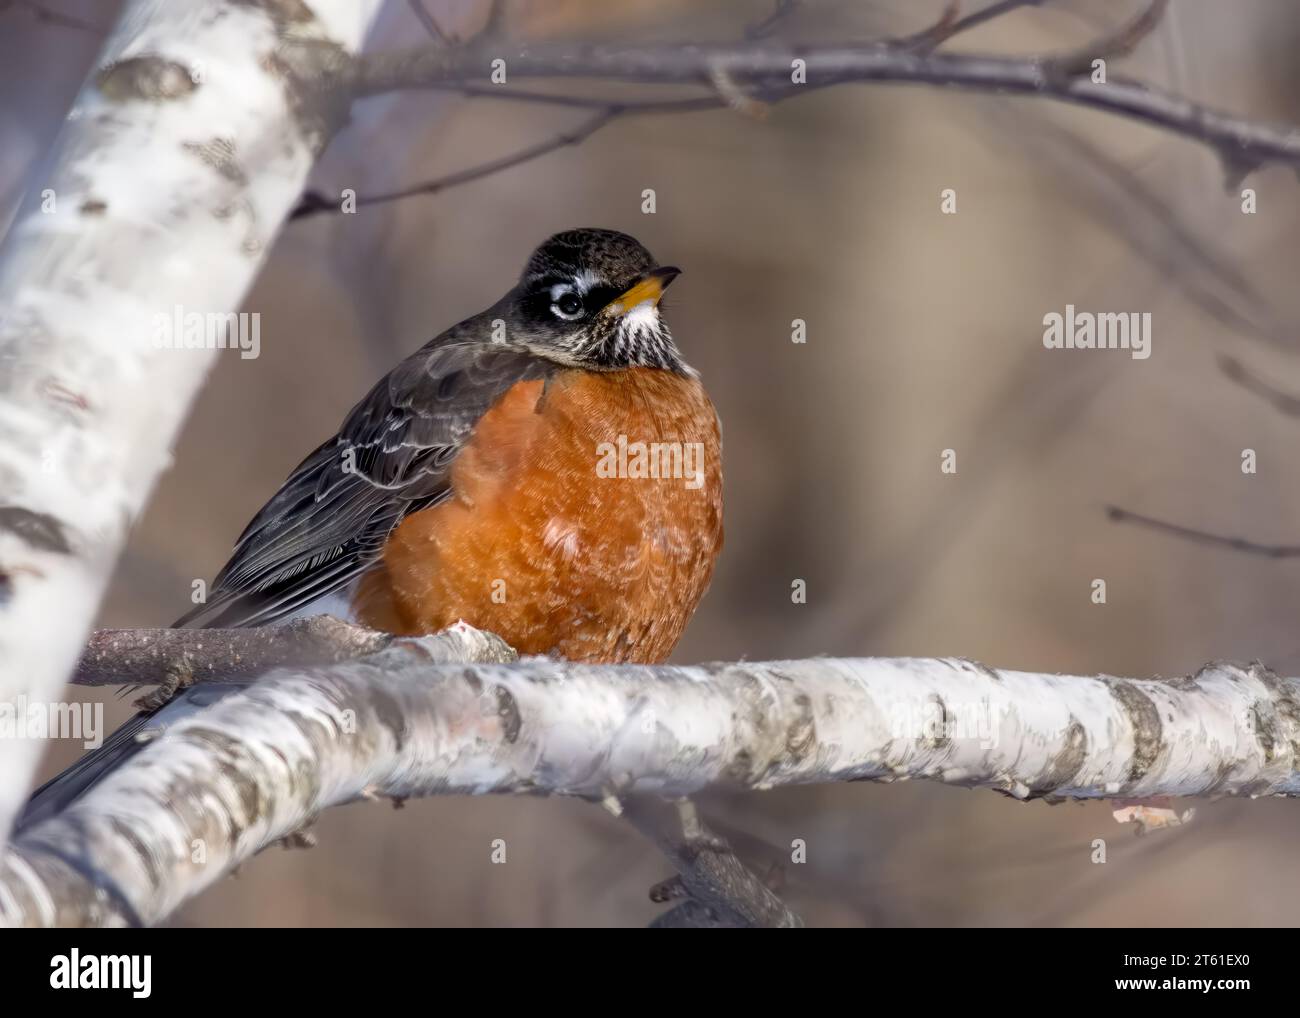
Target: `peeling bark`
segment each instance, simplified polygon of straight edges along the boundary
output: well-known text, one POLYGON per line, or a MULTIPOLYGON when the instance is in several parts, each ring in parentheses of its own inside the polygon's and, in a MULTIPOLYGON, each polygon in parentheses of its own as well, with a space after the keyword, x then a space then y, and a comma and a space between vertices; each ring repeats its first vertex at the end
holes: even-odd
MULTIPOLYGON (((239 0, 134 0, 127 8, 72 109, 52 157, 48 177, 33 186, 44 197, 17 218, 0 250, 0 688, 0 703, 56 700, 78 654, 128 527, 168 460, 170 446, 216 350, 163 348, 154 342, 157 319, 179 307, 207 315, 237 308, 334 122, 310 99, 312 70, 325 50, 331 64, 356 51, 379 0, 294 0, 293 4, 239 0)), ((0 739, 0 839, 6 834, 38 760, 39 742, 0 739)))
MULTIPOLYGON (((22 834, 0 862, 0 923, 155 923, 254 852, 296 830, 325 807, 361 797, 499 793, 566 794, 614 805, 634 795, 686 796, 712 786, 764 789, 786 784, 918 777, 999 790, 1016 798, 1300 794, 1300 679, 1279 678, 1260 665, 1211 664, 1191 676, 1166 681, 1064 676, 998 670, 962 659, 834 659, 673 667, 573 665, 534 657, 514 664, 438 664, 485 654, 484 635, 463 625, 433 638, 396 640, 378 654, 339 664, 281 669, 175 725, 71 808, 22 834)), ((710 913, 709 896, 748 885, 742 872, 706 869, 687 878, 697 880, 694 913, 710 913)), ((785 916, 760 898, 748 921, 780 926, 785 916)), ((702 855, 689 838, 672 853, 678 862, 702 855)))

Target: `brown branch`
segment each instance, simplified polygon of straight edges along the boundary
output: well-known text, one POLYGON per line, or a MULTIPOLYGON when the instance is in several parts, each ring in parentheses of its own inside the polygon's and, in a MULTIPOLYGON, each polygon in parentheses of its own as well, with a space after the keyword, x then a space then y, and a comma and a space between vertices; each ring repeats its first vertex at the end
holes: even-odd
POLYGON ((473 40, 482 41, 497 37, 504 32, 505 13, 506 5, 504 0, 489 0, 488 13, 483 26, 479 33, 475 36, 473 40))
POLYGON ((408 4, 417 19, 429 35, 445 47, 462 47, 484 42, 503 34, 505 5, 503 0, 490 0, 484 24, 478 31, 463 39, 446 32, 425 5, 424 0, 408 0, 408 4))
POLYGON ((901 46, 923 52, 929 52, 960 34, 1021 8, 1042 5, 1046 0, 1001 0, 961 18, 954 18, 959 5, 959 0, 954 0, 935 25, 917 34, 900 41, 901 46))
POLYGON ((749 39, 759 39, 770 35, 799 7, 801 0, 775 0, 774 8, 772 12, 762 19, 747 26, 744 33, 745 37, 749 39))
POLYGON ((108 35, 108 29, 99 25, 81 18, 50 9, 35 0, 8 0, 0 5, 0 15, 6 10, 23 9, 33 15, 38 22, 75 29, 100 37, 108 35))
POLYGON ((948 0, 938 20, 924 30, 897 40, 895 44, 901 48, 908 49, 918 52, 929 52, 952 36, 956 27, 959 23, 961 0, 948 0))
POLYGON ((802 928, 803 922, 763 882, 742 863, 726 840, 707 828, 688 799, 670 803, 656 797, 641 796, 623 802, 623 814, 630 823, 658 845, 679 870, 679 877, 652 888, 651 899, 658 901, 686 898, 685 903, 655 919, 653 927, 705 926, 759 928, 802 928))
POLYGON ((1181 525, 1136 513, 1117 506, 1106 506, 1106 512, 1111 521, 1131 523, 1196 543, 1228 548, 1235 551, 1276 559, 1300 557, 1300 546, 1259 543, 1245 538, 1226 536, 1181 525))
POLYGON ((1136 252, 1162 272, 1162 277, 1220 324, 1276 345, 1293 349, 1297 337, 1279 321, 1270 303, 1230 259, 1218 253, 1183 220, 1178 210, 1159 190, 1148 185, 1140 175, 1104 149, 1046 117, 1040 115, 1027 124, 1024 117, 1009 118, 1008 128, 1021 144, 1040 151, 1064 178, 1073 178, 1070 192, 1087 198, 1091 192, 1096 216, 1109 221, 1117 235, 1136 252), (1106 185, 1100 192, 1089 176, 1106 185))
MULTIPOLYGON (((417 195, 430 195, 483 178, 541 157, 559 149, 580 143, 614 120, 624 116, 674 112, 690 112, 717 108, 726 100, 720 96, 675 100, 634 102, 625 104, 605 105, 594 115, 575 128, 506 156, 396 191, 367 196, 358 196, 355 204, 358 208, 390 202, 417 195)), ((342 213, 340 204, 317 191, 307 191, 301 198, 299 204, 288 216, 291 221, 322 213, 342 213)), ((556 96, 550 98, 561 102, 575 97, 556 96)))
POLYGON ((1266 400, 1279 412, 1288 416, 1300 416, 1300 397, 1281 391, 1247 368, 1241 361, 1226 355, 1221 355, 1218 359, 1218 365, 1227 378, 1244 389, 1266 400))
MULTIPOLYGON (((488 63, 485 43, 499 37, 500 7, 471 46, 417 50, 362 59, 338 75, 357 96, 404 88, 444 89, 474 96, 596 109, 596 116, 576 129, 497 160, 393 192, 359 199, 357 207, 440 191, 496 173, 584 140, 615 118, 631 113, 703 110, 725 105, 761 117, 768 106, 805 91, 852 81, 912 81, 1042 95, 1135 117, 1214 146, 1233 174, 1242 174, 1268 158, 1300 163, 1300 144, 1287 129, 1248 124, 1123 79, 1103 86, 1071 75, 1084 56, 1130 52, 1162 19, 1168 0, 1154 0, 1133 20, 1115 32, 1062 56, 1020 60, 932 54, 934 48, 957 34, 1023 6, 1038 6, 1044 0, 1020 0, 996 4, 960 19, 958 0, 951 0, 937 23, 915 36, 852 48, 767 50, 751 47, 655 47, 623 50, 599 46, 568 47, 560 45, 522 49, 506 60, 513 74, 538 77, 571 76, 682 84, 708 84, 714 96, 680 100, 613 103, 596 98, 513 89, 472 83, 488 63), (776 81, 776 74, 786 75, 792 59, 806 60, 809 78, 801 87, 776 81), (1110 88, 1120 94, 1108 96, 1094 90, 1110 88)), ((290 219, 341 210, 338 204, 317 192, 307 192, 290 219)), ((794 5, 780 3, 768 21, 788 14, 794 5)), ((447 36, 435 22, 428 28, 445 41, 447 36)), ((413 10, 428 17, 419 0, 412 0, 413 10)))
POLYGON ((417 19, 429 34, 437 41, 447 46, 454 46, 460 43, 447 34, 424 4, 424 0, 408 0, 408 5, 417 19))
POLYGON ((278 666, 338 663, 380 651, 394 639, 390 635, 324 615, 294 620, 281 626, 225 629, 109 629, 94 631, 69 682, 93 686, 118 684, 153 685, 163 682, 166 670, 184 666, 192 681, 246 681, 278 666))
MULTIPOLYGON (((1051 99, 1140 121, 1212 147, 1226 160, 1248 167, 1271 161, 1300 167, 1300 133, 1290 126, 1251 121, 1201 105, 1173 93, 1130 78, 1113 76, 1103 85, 1084 77, 1062 75, 1045 59, 913 52, 888 43, 865 46, 821 45, 656 45, 629 47, 579 43, 542 43, 521 47, 502 47, 492 55, 504 59, 513 79, 585 78, 667 85, 708 85, 720 68, 737 85, 752 93, 779 89, 796 95, 804 88, 856 82, 918 83, 1051 99), (805 61, 808 85, 790 87, 791 67, 794 60, 805 61)), ((364 56, 339 72, 339 78, 358 98, 401 90, 456 87, 485 78, 490 64, 484 48, 423 48, 364 56)))
POLYGON ((1140 42, 1155 29, 1165 14, 1169 0, 1151 0, 1150 5, 1128 23, 1109 35, 1103 36, 1069 53, 1049 58, 1046 63, 1053 73, 1067 76, 1086 72, 1090 69, 1093 60, 1129 55, 1140 42))
MULTIPOLYGON (((417 195, 430 195, 452 187, 485 177, 543 156, 560 148, 580 143, 622 113, 618 107, 609 107, 599 112, 576 128, 506 156, 439 178, 395 191, 368 196, 358 196, 355 204, 358 208, 397 200, 417 195)), ((290 220, 305 218, 321 212, 341 212, 339 204, 325 198, 316 191, 305 193, 298 206, 289 215, 290 220)))

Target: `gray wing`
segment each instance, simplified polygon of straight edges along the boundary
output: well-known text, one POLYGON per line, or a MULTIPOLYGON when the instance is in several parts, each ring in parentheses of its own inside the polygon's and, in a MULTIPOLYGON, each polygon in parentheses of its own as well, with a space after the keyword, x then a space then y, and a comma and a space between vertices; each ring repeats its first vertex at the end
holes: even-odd
POLYGON ((547 377, 555 365, 524 351, 491 343, 436 341, 395 367, 349 414, 338 434, 308 456, 250 523, 238 541, 231 558, 214 580, 207 600, 175 624, 208 627, 255 626, 274 622, 345 585, 375 562, 389 533, 405 515, 439 502, 449 494, 449 467, 482 415, 515 383, 547 377))
MULTIPOLYGON (((230 559, 214 581, 209 601, 178 621, 177 625, 220 627, 269 624, 346 583, 374 563, 388 534, 404 515, 448 497, 450 465, 483 414, 516 382, 546 378, 555 366, 530 354, 501 346, 438 339, 396 367, 349 414, 338 434, 309 455, 246 528, 230 559)), ((239 688, 231 685, 201 684, 186 689, 157 713, 135 715, 98 748, 36 790, 16 825, 21 831, 63 809, 145 745, 144 738, 239 688)))

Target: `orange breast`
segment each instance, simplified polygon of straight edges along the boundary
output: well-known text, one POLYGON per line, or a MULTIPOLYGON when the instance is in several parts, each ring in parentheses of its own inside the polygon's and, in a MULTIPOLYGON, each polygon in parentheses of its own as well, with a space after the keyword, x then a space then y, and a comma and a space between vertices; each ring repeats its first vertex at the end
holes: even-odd
POLYGON ((669 656, 706 589, 722 542, 721 442, 716 414, 699 381, 665 371, 637 368, 616 372, 561 371, 550 380, 518 383, 483 417, 452 466, 450 499, 406 518, 387 540, 382 565, 364 576, 354 598, 353 610, 363 623, 401 634, 431 633, 459 620, 496 632, 522 653, 548 653, 589 662, 658 662, 669 656))

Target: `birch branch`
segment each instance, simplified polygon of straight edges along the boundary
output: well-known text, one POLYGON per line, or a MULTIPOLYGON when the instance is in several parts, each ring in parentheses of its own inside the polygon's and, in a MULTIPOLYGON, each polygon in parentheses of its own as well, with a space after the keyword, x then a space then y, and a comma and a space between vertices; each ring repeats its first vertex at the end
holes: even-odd
POLYGON ((361 797, 499 793, 572 795, 608 804, 640 795, 682 797, 713 787, 760 789, 818 782, 927 778, 964 786, 990 787, 1020 799, 1221 795, 1300 795, 1300 679, 1279 678, 1260 665, 1212 664, 1185 678, 1158 681, 1011 672, 955 659, 840 659, 689 666, 598 666, 529 659, 513 664, 436 664, 429 640, 399 639, 377 654, 345 663, 279 670, 173 726, 68 810, 21 833, 0 862, 0 922, 15 925, 155 923, 261 848, 297 830, 324 808, 361 797))
MULTIPOLYGON (((310 81, 355 53, 379 0, 313 0, 289 4, 204 0, 131 0, 70 113, 36 202, 15 221, 0 255, 0 704, 55 700, 79 652, 129 525, 168 461, 168 449, 215 355, 216 342, 197 349, 158 343, 157 322, 179 309, 213 317, 235 309, 256 275, 275 232, 303 187, 309 168, 344 111, 313 100, 310 81)), ((37 762, 40 743, 0 739, 0 841, 5 837, 37 762)))

